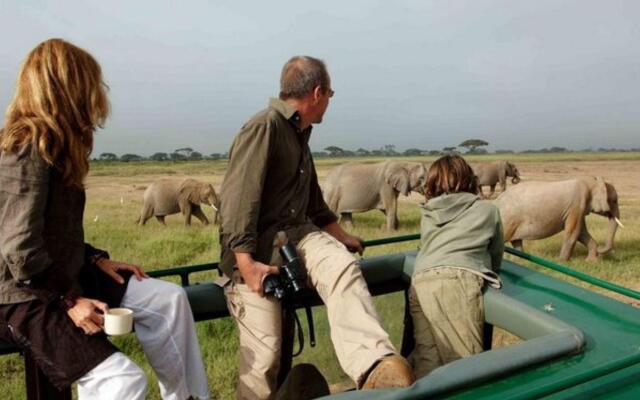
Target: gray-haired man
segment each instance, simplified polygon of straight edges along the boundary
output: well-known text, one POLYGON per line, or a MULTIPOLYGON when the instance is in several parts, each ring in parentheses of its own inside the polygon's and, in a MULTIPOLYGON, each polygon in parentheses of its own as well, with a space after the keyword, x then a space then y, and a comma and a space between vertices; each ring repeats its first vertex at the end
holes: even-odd
POLYGON ((222 186, 221 209, 221 268, 232 281, 225 289, 228 306, 238 325, 240 336, 240 374, 237 396, 241 399, 270 399, 275 394, 282 339, 280 302, 263 296, 262 283, 264 276, 277 271, 272 265, 279 261, 272 257, 274 234, 283 230, 296 247, 307 268, 309 283, 315 288, 327 307, 331 336, 340 365, 360 388, 407 386, 414 381, 413 373, 404 359, 399 356, 381 326, 357 261, 350 252, 362 252, 361 239, 345 232, 337 223, 337 219, 324 202, 308 144, 312 124, 321 122, 333 93, 329 75, 323 62, 311 57, 297 56, 288 61, 282 70, 280 98, 271 100, 268 108, 253 116, 243 127, 235 139, 229 154, 229 166, 222 186))

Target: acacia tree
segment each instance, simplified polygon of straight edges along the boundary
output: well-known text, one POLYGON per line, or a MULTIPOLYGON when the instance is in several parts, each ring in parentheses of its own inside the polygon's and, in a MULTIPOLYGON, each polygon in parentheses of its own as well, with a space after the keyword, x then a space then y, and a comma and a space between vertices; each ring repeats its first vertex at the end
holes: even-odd
POLYGON ((120 157, 120 161, 126 162, 137 161, 141 161, 144 159, 140 155, 128 153, 126 154, 125 154, 120 157))
POLYGON ((158 161, 167 161, 169 158, 168 154, 163 152, 158 152, 149 157, 151 160, 158 161))
POLYGON ((329 146, 324 149, 324 150, 330 153, 329 154, 329 155, 335 157, 343 156, 345 152, 344 149, 341 148, 336 146, 329 146))
POLYGON ((423 151, 419 149, 415 148, 409 148, 403 152, 403 155, 408 156, 419 156, 423 154, 423 151))
POLYGON ((458 146, 461 147, 467 148, 467 153, 471 154, 475 153, 477 148, 482 146, 486 146, 490 144, 489 143, 483 140, 479 139, 469 139, 464 141, 458 146))
POLYGON ((442 151, 442 154, 455 154, 457 153, 456 148, 458 147, 454 146, 450 146, 448 147, 444 147, 442 151))
POLYGON ((99 160, 108 161, 116 161, 118 158, 116 154, 112 153, 101 153, 99 157, 99 160))
POLYGON ((174 150, 174 153, 180 154, 186 158, 189 158, 194 151, 193 149, 189 147, 184 147, 186 148, 181 148, 174 150))
POLYGON ((172 161, 182 161, 187 160, 187 157, 183 154, 176 152, 174 152, 169 155, 169 156, 172 161))

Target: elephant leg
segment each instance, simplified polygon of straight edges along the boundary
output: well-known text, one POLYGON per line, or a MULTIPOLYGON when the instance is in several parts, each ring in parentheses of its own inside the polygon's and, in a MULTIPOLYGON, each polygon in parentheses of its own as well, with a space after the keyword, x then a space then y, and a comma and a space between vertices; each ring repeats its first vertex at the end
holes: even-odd
POLYGON ((486 198, 492 198, 494 196, 495 192, 496 184, 492 184, 494 185, 490 185, 490 192, 488 197, 486 198))
POLYGON ((386 213, 386 226, 387 230, 392 231, 398 229, 397 208, 397 198, 393 198, 390 205, 385 205, 386 213))
POLYGON ((596 242, 587 230, 586 223, 582 228, 582 229, 578 238, 578 241, 587 247, 588 253, 586 260, 589 261, 595 261, 598 259, 597 244, 596 242))
POLYGON ((570 213, 565 223, 563 244, 559 258, 563 261, 569 260, 572 254, 573 249, 579 237, 584 225, 584 218, 583 213, 574 212, 570 213))
POLYGON ((346 227, 344 228, 350 231, 353 230, 354 225, 353 227, 352 213, 347 212, 343 212, 342 214, 341 212, 341 222, 346 227))
POLYGON ((161 224, 166 226, 165 217, 164 215, 160 216, 156 216, 156 218, 161 224))
POLYGON ((208 219, 202 210, 201 207, 194 207, 192 213, 192 215, 199 219, 204 225, 208 225, 209 224, 209 220, 208 219))
POLYGON ((523 249, 523 241, 520 239, 516 240, 512 240, 511 242, 511 245, 516 249, 521 251, 525 251, 523 249))
POLYGON ((379 209, 379 210, 384 216, 384 222, 380 225, 380 229, 384 230, 385 229, 387 228, 387 210, 383 209, 379 209))
POLYGON ((178 204, 181 212, 184 216, 185 218, 185 226, 189 226, 191 225, 192 205, 192 204, 185 199, 184 199, 178 202, 178 204))

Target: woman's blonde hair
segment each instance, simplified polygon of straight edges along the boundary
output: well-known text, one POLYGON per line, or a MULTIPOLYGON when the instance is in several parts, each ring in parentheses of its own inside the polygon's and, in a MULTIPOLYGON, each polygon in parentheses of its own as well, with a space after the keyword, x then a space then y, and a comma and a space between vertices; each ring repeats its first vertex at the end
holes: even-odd
POLYGON ((50 39, 38 45, 28 56, 22 66, 18 77, 15 96, 7 109, 4 128, 0 132, 0 151, 15 152, 30 144, 48 164, 60 171, 65 185, 81 187, 89 168, 89 158, 93 145, 93 133, 97 127, 102 127, 109 113, 109 105, 100 67, 96 60, 87 52, 61 39, 50 39))

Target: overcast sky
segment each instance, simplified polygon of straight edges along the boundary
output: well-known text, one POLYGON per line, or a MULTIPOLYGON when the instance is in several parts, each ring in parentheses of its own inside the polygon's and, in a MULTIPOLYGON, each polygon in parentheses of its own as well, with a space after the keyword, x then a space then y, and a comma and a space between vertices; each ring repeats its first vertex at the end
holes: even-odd
POLYGON ((331 145, 352 149, 375 149, 391 143, 399 148, 441 149, 469 138, 481 138, 491 143, 491 149, 521 149, 560 146, 575 149, 606 147, 640 147, 640 1, 545 1, 451 1, 274 1, 66 1, 0 0, 0 107, 3 113, 13 94, 18 68, 27 53, 41 41, 53 37, 62 37, 90 51, 102 65, 113 111, 105 129, 98 132, 94 154, 105 152, 149 154, 188 146, 205 154, 226 151, 243 122, 266 105, 269 97, 277 95, 280 69, 289 56, 305 53, 327 61, 335 93, 323 123, 315 127, 310 146, 316 151, 331 145))

